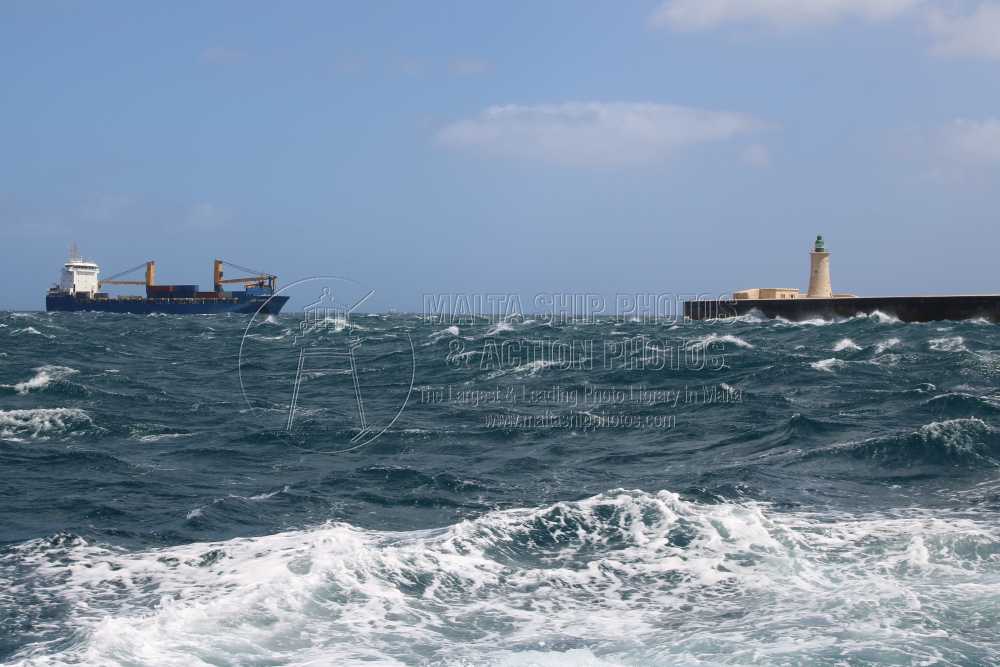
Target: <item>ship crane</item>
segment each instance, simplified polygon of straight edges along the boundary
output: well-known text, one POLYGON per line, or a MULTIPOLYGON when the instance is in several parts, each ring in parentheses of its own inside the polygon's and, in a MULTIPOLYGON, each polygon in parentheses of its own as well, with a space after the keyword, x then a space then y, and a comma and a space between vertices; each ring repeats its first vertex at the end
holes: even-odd
POLYGON ((277 276, 275 275, 240 266, 217 258, 214 263, 214 281, 215 291, 219 292, 223 291, 223 285, 228 284, 243 284, 245 288, 253 288, 251 287, 263 288, 266 284, 272 293, 275 291, 277 276), (252 274, 244 277, 227 279, 223 277, 223 266, 227 266, 246 273, 252 274))
POLYGON ((144 286, 148 287, 154 285, 155 279, 155 261, 148 261, 124 271, 118 273, 106 279, 99 281, 99 288, 105 285, 131 285, 144 286), (118 280, 119 277, 131 274, 145 267, 145 280, 118 280))

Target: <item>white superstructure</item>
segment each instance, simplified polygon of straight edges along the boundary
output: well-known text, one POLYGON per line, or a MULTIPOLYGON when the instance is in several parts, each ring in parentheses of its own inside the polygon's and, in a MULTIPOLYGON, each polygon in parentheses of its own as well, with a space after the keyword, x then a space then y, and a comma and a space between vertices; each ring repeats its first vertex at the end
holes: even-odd
POLYGON ((85 293, 92 295, 99 291, 99 267, 96 263, 83 259, 79 254, 74 243, 70 251, 70 256, 62 271, 59 288, 72 294, 85 293))

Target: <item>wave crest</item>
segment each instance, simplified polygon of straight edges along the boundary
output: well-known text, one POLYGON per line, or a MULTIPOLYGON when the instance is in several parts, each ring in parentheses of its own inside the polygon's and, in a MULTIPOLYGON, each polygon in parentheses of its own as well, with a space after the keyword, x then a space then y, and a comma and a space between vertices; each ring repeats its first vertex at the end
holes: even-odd
POLYGON ((270 535, 131 553, 78 540, 38 540, 18 546, 0 559, 0 580, 11 572, 10 561, 44 580, 33 588, 53 610, 68 604, 80 631, 64 662, 187 664, 203 662, 299 664, 373 661, 409 664, 460 660, 481 664, 496 656, 501 635, 506 652, 539 651, 561 657, 595 655, 632 664, 687 659, 749 663, 765 654, 776 662, 802 654, 801 642, 786 639, 789 626, 804 637, 827 632, 831 623, 855 628, 844 655, 859 658, 889 648, 906 653, 927 651, 941 611, 972 619, 994 599, 992 589, 963 585, 997 573, 1000 538, 996 529, 965 519, 919 513, 854 517, 772 512, 765 504, 690 503, 671 492, 617 491, 540 508, 497 511, 444 528, 400 533, 369 531, 341 523, 270 535), (824 600, 824 618, 811 620, 801 615, 818 597, 824 600), (704 643, 705 614, 713 618, 713 642, 704 643), (885 624, 906 628, 886 638, 885 624))
POLYGON ((65 433, 77 428, 89 426, 93 423, 88 414, 83 410, 72 408, 40 408, 38 409, 28 409, 0 411, 0 438, 11 439, 27 436, 31 438, 40 438, 65 433))
POLYGON ((932 422, 908 433, 876 437, 857 442, 844 443, 812 451, 809 457, 817 457, 845 455, 874 461, 883 466, 904 469, 920 465, 939 465, 978 468, 983 466, 1000 467, 1000 432, 979 418, 971 417, 932 422))
POLYGON ((34 368, 35 375, 30 379, 10 385, 1 385, 5 387, 11 388, 17 393, 23 395, 27 394, 32 391, 46 389, 50 384, 61 382, 66 378, 77 373, 77 369, 56 365, 47 365, 34 368))

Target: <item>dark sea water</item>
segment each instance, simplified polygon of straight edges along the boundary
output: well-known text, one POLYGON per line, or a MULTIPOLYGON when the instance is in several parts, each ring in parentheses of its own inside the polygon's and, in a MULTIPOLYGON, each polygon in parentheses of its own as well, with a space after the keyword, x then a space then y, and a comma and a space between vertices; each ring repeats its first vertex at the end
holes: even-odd
POLYGON ((533 665, 900 664, 988 665, 1000 663, 1000 327, 977 322, 902 324, 884 316, 838 322, 641 323, 524 321, 445 324, 407 316, 358 316, 347 326, 326 326, 312 348, 333 351, 298 368, 303 316, 291 314, 249 324, 245 317, 3 313, 0 321, 0 662, 23 665, 330 665, 363 664, 533 665), (297 374, 302 378, 291 425, 287 423, 297 374), (369 429, 361 438, 360 395, 369 429))

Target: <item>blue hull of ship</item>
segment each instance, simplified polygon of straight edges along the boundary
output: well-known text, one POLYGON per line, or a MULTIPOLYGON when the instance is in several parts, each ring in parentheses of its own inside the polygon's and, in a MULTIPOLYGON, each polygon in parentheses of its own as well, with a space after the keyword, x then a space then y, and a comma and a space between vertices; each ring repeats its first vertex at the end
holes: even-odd
POLYGON ((288 296, 252 296, 239 298, 212 300, 150 299, 93 299, 79 298, 69 295, 46 295, 46 310, 50 312, 65 312, 88 311, 139 314, 152 314, 157 313, 182 315, 189 314, 221 314, 225 313, 252 314, 258 313, 277 315, 288 300, 288 296))

